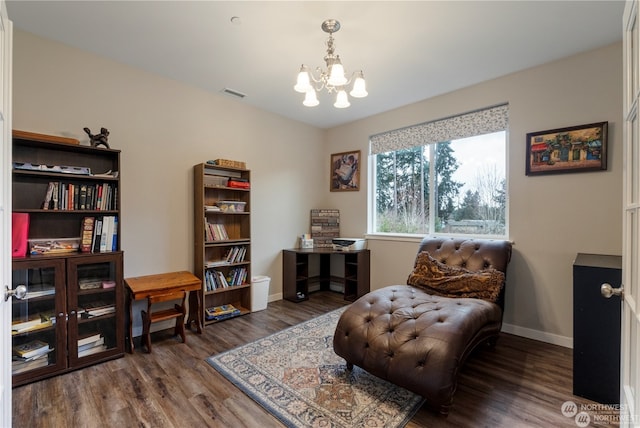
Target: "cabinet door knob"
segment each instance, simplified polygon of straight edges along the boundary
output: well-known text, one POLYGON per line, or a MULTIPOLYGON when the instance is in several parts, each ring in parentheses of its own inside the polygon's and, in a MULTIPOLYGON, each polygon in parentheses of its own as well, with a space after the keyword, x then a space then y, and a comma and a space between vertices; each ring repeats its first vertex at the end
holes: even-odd
POLYGON ((610 298, 615 295, 620 297, 623 299, 624 297, 623 288, 622 286, 618 288, 614 288, 609 284, 604 282, 601 286, 601 292, 602 296, 606 298, 610 298))
POLYGON ((20 300, 24 299, 27 294, 27 288, 26 286, 21 284, 22 285, 17 285, 15 289, 10 289, 9 286, 5 286, 5 291, 4 300, 6 301, 12 296, 19 300, 20 300))

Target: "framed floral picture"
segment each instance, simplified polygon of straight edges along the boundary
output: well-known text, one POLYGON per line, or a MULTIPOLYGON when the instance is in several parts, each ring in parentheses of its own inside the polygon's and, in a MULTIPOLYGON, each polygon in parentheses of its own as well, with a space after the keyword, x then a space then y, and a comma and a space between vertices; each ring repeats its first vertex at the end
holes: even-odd
POLYGON ((352 151, 332 154, 330 161, 331 165, 330 180, 330 191, 358 191, 360 188, 360 169, 359 165, 360 161, 360 150, 356 151, 352 151))
POLYGON ((535 175, 590 171, 607 169, 607 140, 608 122, 595 123, 551 130, 528 133, 526 139, 526 175, 535 175))

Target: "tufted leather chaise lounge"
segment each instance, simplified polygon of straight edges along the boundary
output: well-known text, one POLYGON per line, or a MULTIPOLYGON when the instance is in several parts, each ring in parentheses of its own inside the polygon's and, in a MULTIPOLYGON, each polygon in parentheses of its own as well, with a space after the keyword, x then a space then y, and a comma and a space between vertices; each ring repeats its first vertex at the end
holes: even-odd
MULTIPOLYGON (((458 372, 467 357, 478 344, 486 342, 494 345, 501 329, 504 304, 504 287, 495 303, 473 298, 451 298, 427 294, 423 289, 407 285, 392 285, 371 292, 361 297, 345 310, 338 322, 333 339, 334 352, 346 360, 349 370, 355 365, 374 375, 407 389, 424 397, 427 405, 436 409, 443 414, 448 414, 456 388, 458 372)), ((442 263, 464 267, 475 272, 490 267, 505 273, 511 256, 511 244, 506 241, 495 240, 436 238, 426 237, 420 244, 419 251, 428 251, 431 256, 442 263)))

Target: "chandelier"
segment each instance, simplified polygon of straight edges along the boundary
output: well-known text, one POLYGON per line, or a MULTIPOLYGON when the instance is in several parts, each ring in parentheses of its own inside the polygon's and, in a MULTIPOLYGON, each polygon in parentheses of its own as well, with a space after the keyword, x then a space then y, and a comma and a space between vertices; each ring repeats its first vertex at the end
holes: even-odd
POLYGON ((302 65, 297 77, 297 82, 294 88, 295 91, 306 94, 302 105, 310 107, 317 106, 319 103, 317 96, 316 91, 320 91, 324 88, 330 93, 336 93, 336 100, 333 107, 340 108, 345 108, 350 106, 349 100, 346 91, 349 84, 353 81, 353 86, 349 93, 352 97, 359 98, 367 97, 366 85, 362 69, 357 71, 347 78, 339 56, 335 54, 334 41, 332 34, 336 32, 340 29, 340 23, 334 19, 328 19, 323 22, 321 27, 324 32, 329 33, 329 37, 326 43, 327 47, 327 52, 324 58, 327 67, 326 71, 317 66, 316 70, 318 77, 314 76, 306 65, 302 65))

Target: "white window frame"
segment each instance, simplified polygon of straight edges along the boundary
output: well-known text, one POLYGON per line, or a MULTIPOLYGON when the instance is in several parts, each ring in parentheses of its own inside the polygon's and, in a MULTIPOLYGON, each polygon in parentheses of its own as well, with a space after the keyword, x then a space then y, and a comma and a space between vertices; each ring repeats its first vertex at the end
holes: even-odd
MULTIPOLYGON (((499 131, 505 131, 505 230, 504 235, 472 234, 458 234, 435 232, 435 216, 430 214, 428 219, 429 235, 434 236, 494 239, 509 239, 509 152, 508 103, 476 111, 375 135, 370 138, 368 162, 368 171, 371 171, 368 178, 367 238, 415 241, 420 240, 425 234, 417 234, 382 232, 375 231, 376 211, 376 154, 418 146, 429 146, 429 158, 434 159, 436 143, 476 136, 499 131), (468 126, 456 127, 456 122, 467 117, 475 120, 487 118, 486 112, 489 116, 489 121, 485 120, 480 127, 468 126), (491 115, 497 119, 492 122, 491 115), (434 137, 426 137, 427 133, 434 137), (419 145, 420 141, 427 141, 419 145)), ((435 192, 429 192, 429 207, 435 206, 435 192)), ((429 180, 434 183, 435 168, 431 168, 429 172, 429 180)))

